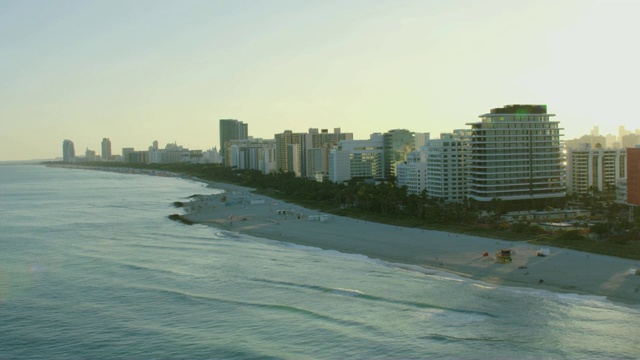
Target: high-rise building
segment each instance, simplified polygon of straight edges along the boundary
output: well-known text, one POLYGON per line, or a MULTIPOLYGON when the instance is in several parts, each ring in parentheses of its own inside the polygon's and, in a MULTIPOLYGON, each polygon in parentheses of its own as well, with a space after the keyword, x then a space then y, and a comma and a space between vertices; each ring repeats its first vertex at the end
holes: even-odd
POLYGON ((594 187, 601 191, 603 191, 607 185, 612 186, 616 185, 618 180, 625 177, 626 159, 626 149, 614 148, 591 147, 590 144, 583 144, 578 148, 567 148, 567 153, 566 158, 567 164, 566 177, 568 193, 587 194, 594 187))
POLYGON ((330 151, 329 164, 329 172, 328 176, 330 181, 337 182, 347 181, 353 178, 361 178, 379 180, 383 179, 384 175, 384 136, 380 133, 371 135, 369 140, 348 140, 340 141, 339 145, 330 151))
POLYGON ((422 160, 422 154, 417 151, 412 151, 407 157, 406 163, 401 163, 396 166, 396 182, 398 187, 406 186, 408 194, 420 195, 426 188, 427 174, 427 162, 422 160))
POLYGON ((248 139, 248 124, 245 124, 241 121, 234 119, 220 119, 219 122, 220 150, 220 154, 223 160, 223 164, 229 166, 230 160, 228 157, 227 142, 231 140, 244 140, 248 139))
POLYGON ((627 204, 634 205, 640 205, 640 147, 633 148, 627 148, 627 204))
POLYGON ((306 148, 307 134, 303 133, 295 133, 290 130, 285 130, 283 133, 275 134, 276 152, 276 171, 293 172, 298 176, 302 176, 302 172, 305 164, 302 154, 304 154, 302 150, 306 148))
POLYGON ((329 153, 332 148, 338 145, 341 140, 353 140, 353 133, 342 133, 340 128, 334 128, 332 134, 326 129, 319 130, 316 128, 310 128, 305 141, 303 152, 303 162, 304 166, 302 170, 302 176, 309 178, 314 178, 319 180, 327 178, 328 172, 328 163, 329 153))
POLYGON ((546 105, 509 105, 501 108, 492 109, 490 113, 480 116, 481 122, 468 123, 472 128, 469 158, 469 173, 468 190, 470 198, 484 202, 494 199, 509 200, 544 199, 565 197, 566 193, 564 157, 559 122, 549 120, 555 114, 548 114, 546 105))
POLYGON ((275 140, 251 139, 246 140, 230 140, 230 150, 231 166, 240 169, 246 169, 259 170, 264 174, 268 174, 274 171, 276 167, 275 158, 275 140))
POLYGON ((456 130, 452 133, 444 133, 440 135, 440 139, 428 140, 425 147, 427 161, 426 184, 427 196, 438 198, 446 202, 462 202, 467 194, 467 154, 469 147, 471 135, 471 130, 465 129, 460 130, 456 130))
POLYGON ((75 151, 74 144, 70 139, 69 141, 68 139, 63 141, 63 161, 66 162, 72 162, 75 157, 75 151))
POLYGON ((109 161, 111 158, 112 154, 111 143, 109 138, 103 138, 101 145, 101 156, 103 161, 109 161))
POLYGON ((404 129, 394 129, 396 130, 391 130, 383 134, 384 138, 384 178, 388 180, 391 176, 395 176, 396 168, 398 164, 406 161, 407 155, 415 149, 415 144, 414 133, 404 129))
POLYGON ((129 163, 130 161, 130 154, 134 152, 135 151, 134 148, 122 148, 122 161, 125 163, 129 163))

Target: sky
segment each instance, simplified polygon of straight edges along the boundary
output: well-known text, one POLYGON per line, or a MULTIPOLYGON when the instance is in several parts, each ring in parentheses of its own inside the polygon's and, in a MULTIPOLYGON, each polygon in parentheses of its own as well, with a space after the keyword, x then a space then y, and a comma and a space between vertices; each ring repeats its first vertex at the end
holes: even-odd
POLYGON ((639 102, 640 49, 638 45, 640 0, 591 1, 587 0, 325 0, 139 1, 0 0, 0 161, 61 158, 64 139, 73 140, 77 155, 89 148, 100 155, 102 138, 110 138, 116 155, 126 146, 145 151, 156 139, 161 147, 171 142, 192 149, 219 148, 218 119, 237 119, 248 124, 250 137, 270 139, 285 130, 306 133, 310 127, 354 133, 354 139, 368 139, 371 133, 400 129, 431 133, 433 138, 479 120, 478 116, 508 104, 545 104, 564 129, 565 141, 588 133, 596 125, 602 134, 617 134, 619 125, 631 129, 640 128, 635 107, 639 102))

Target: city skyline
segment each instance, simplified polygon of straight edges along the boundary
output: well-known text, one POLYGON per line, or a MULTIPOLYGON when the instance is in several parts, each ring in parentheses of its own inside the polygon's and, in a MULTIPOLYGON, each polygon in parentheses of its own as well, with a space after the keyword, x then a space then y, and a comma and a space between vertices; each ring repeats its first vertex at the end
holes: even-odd
POLYGON ((0 161, 59 158, 63 139, 72 139, 78 152, 100 149, 100 139, 111 138, 114 154, 124 147, 146 148, 156 139, 162 144, 176 142, 191 148, 208 149, 219 145, 218 119, 235 119, 251 124, 250 136, 268 138, 285 130, 306 131, 310 128, 341 128, 364 140, 369 134, 402 128, 436 135, 465 127, 490 108, 504 104, 546 104, 563 129, 564 139, 576 138, 598 125, 602 134, 618 134, 618 126, 637 129, 630 104, 635 103, 633 86, 640 78, 636 69, 640 52, 631 45, 640 27, 633 17, 640 8, 640 3, 629 1, 497 1, 480 2, 468 1, 358 1, 348 2, 252 1, 126 2, 7 2, 0 4, 0 60, 3 131, 0 135, 0 161))

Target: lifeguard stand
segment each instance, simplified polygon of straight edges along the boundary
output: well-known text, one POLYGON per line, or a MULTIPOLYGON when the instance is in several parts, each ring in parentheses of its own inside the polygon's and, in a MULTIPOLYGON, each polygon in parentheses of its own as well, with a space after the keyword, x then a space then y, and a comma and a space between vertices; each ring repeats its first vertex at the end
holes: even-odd
POLYGON ((496 253, 496 259, 498 263, 502 263, 503 264, 512 262, 511 251, 512 250, 501 250, 496 253))

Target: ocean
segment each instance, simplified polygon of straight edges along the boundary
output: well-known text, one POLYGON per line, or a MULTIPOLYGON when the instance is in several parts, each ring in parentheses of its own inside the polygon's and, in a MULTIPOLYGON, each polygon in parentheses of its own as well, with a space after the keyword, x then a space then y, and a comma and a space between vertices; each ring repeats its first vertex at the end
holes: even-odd
POLYGON ((190 195, 217 192, 201 183, 178 178, 47 167, 39 165, 0 165, 0 359, 449 359, 574 358, 623 359, 640 358, 640 306, 613 303, 601 297, 566 294, 532 289, 495 286, 439 271, 253 237, 202 225, 189 226, 169 220, 166 216, 181 211, 171 205, 175 201, 187 201, 190 195))

